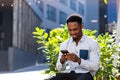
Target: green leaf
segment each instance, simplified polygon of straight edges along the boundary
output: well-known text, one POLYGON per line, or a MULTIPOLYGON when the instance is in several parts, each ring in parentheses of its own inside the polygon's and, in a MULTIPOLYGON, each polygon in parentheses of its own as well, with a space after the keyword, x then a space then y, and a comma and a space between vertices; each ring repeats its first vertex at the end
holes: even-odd
POLYGON ((45 30, 38 28, 40 27, 36 27, 35 29, 39 34, 39 35, 43 36, 42 35, 44 31, 45 30))
POLYGON ((43 37, 46 39, 48 37, 48 33, 44 33, 43 37))

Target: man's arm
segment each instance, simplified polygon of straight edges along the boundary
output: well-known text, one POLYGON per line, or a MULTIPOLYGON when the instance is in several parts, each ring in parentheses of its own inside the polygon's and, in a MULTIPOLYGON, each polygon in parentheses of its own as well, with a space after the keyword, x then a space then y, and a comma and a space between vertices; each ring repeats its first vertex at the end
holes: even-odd
MULTIPOLYGON (((56 69, 59 71, 61 71, 65 70, 66 65, 65 64, 66 60, 65 55, 62 54, 60 50, 58 57, 58 60, 56 65, 56 69)), ((61 50, 65 49, 64 46, 64 44, 61 44, 60 49, 61 50)))
POLYGON ((65 64, 66 60, 65 55, 62 55, 60 51, 58 59, 56 66, 56 67, 58 71, 62 71, 65 70, 65 64))

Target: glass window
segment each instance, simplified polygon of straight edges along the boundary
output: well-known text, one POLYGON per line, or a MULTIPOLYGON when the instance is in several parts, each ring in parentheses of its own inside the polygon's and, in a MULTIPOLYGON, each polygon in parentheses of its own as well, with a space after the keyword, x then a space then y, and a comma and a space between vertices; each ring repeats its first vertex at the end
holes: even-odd
POLYGON ((44 6, 43 1, 40 1, 39 6, 39 8, 42 12, 43 14, 44 6))
POLYGON ((2 21, 3 17, 1 11, 0 13, 0 27, 2 25, 2 21))
POLYGON ((68 0, 60 0, 60 1, 62 4, 67 5, 68 0))
POLYGON ((82 16, 84 16, 84 5, 83 4, 79 2, 78 7, 78 13, 82 16))
POLYGON ((74 10, 76 10, 76 0, 70 0, 70 8, 74 10))
POLYGON ((1 29, 0 30, 0 52, 2 50, 2 46, 4 45, 2 45, 3 41, 2 38, 3 40, 3 33, 1 29))
POLYGON ((49 20, 56 21, 56 8, 53 7, 49 5, 47 5, 47 17, 49 20))
POLYGON ((66 22, 67 14, 61 11, 59 13, 59 24, 65 24, 66 22))

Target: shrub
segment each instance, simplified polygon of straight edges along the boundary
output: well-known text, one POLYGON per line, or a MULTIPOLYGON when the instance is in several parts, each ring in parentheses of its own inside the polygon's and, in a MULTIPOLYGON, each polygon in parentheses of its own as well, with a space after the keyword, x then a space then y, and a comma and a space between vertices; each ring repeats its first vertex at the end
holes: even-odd
MULTIPOLYGON (((116 56, 115 53, 120 51, 116 51, 120 49, 119 48, 118 44, 116 44, 115 39, 115 35, 114 34, 112 35, 108 35, 110 34, 106 33, 103 35, 99 35, 97 38, 97 40, 100 46, 100 67, 96 75, 96 80, 114 80, 115 78, 115 74, 119 72, 114 63, 113 63, 116 56)), ((117 61, 119 60, 117 59, 116 59, 117 61)), ((117 63, 118 65, 118 62, 117 63)))
MULTIPOLYGON (((115 78, 115 74, 119 73, 120 71, 119 63, 120 61, 120 48, 118 44, 117 45, 115 41, 116 37, 115 39, 115 34, 111 35, 110 35, 107 33, 106 32, 103 36, 102 34, 98 35, 98 37, 95 36, 96 30, 92 31, 88 29, 83 29, 83 33, 88 36, 93 38, 97 40, 100 46, 100 67, 98 71, 95 76, 95 80, 114 80, 115 78), (114 58, 114 57, 118 57, 115 59, 117 60, 116 65, 113 64, 114 58), (114 55, 114 53, 116 53, 117 51, 119 55, 114 55)), ((42 53, 43 51, 46 55, 48 65, 49 63, 49 68, 48 72, 52 71, 57 72, 55 68, 59 52, 60 48, 59 47, 61 42, 62 42, 68 39, 69 37, 69 35, 67 29, 67 25, 65 25, 61 28, 56 28, 50 31, 50 33, 45 32, 44 30, 38 27, 35 28, 36 31, 34 32, 32 32, 34 38, 36 38, 36 42, 39 44, 42 44, 42 46, 37 49, 42 49, 42 53)))
POLYGON ((66 25, 62 27, 65 27, 63 28, 57 28, 50 31, 50 33, 45 32, 44 30, 38 27, 35 28, 36 31, 31 33, 35 36, 32 37, 36 38, 36 42, 39 44, 42 44, 42 46, 37 49, 42 49, 42 53, 43 51, 46 55, 47 60, 47 64, 49 64, 49 68, 48 72, 51 71, 52 71, 56 72, 55 68, 57 60, 58 55, 60 48, 59 50, 60 43, 66 40, 66 38, 67 40, 69 36, 66 25))

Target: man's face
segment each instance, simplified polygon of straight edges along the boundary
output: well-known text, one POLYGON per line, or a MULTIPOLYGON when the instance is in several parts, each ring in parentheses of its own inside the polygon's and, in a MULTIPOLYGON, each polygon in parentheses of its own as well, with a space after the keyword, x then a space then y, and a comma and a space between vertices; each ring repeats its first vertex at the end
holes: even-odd
POLYGON ((81 38, 82 34, 82 25, 80 24, 77 23, 79 22, 68 22, 67 27, 68 25, 68 30, 74 41, 75 40, 81 38))

